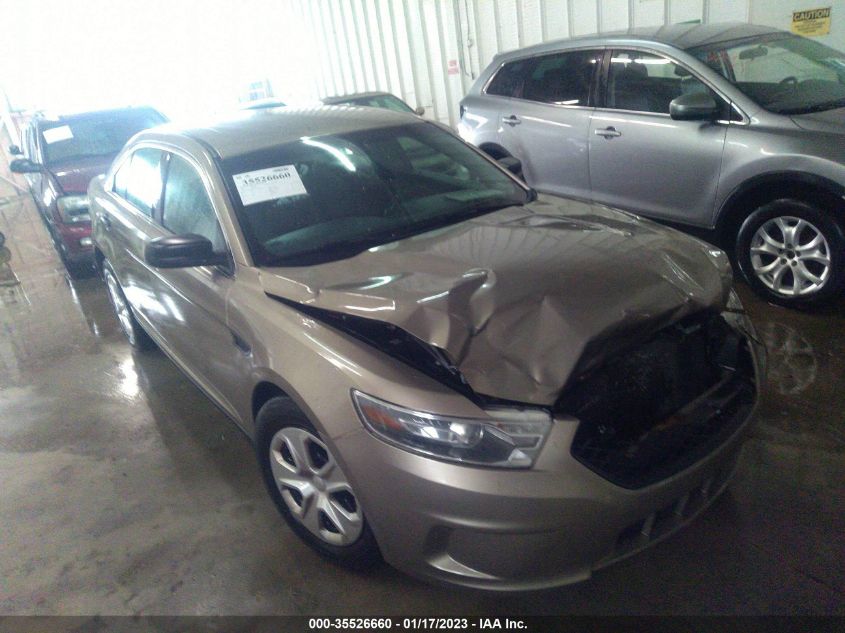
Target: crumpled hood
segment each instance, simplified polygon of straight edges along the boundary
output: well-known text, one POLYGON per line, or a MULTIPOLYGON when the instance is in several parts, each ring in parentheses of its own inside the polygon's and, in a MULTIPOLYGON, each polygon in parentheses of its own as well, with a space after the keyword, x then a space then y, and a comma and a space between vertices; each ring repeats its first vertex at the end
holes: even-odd
POLYGON ((724 307, 731 284, 730 263, 721 251, 670 229, 607 208, 543 196, 529 206, 508 208, 442 229, 374 248, 348 259, 310 267, 265 269, 260 272, 261 284, 268 294, 311 306, 387 322, 446 352, 474 391, 482 394, 532 404, 552 405, 570 376, 595 366, 615 350, 645 338, 658 329, 700 309, 724 307))
POLYGON ((54 166, 51 170, 56 180, 65 194, 86 194, 90 181, 97 176, 107 171, 114 157, 113 156, 95 157, 75 160, 66 164, 54 166))
POLYGON ((809 114, 797 115, 793 115, 792 120, 800 127, 806 130, 813 131, 831 133, 845 134, 845 108, 837 108, 830 110, 809 114))

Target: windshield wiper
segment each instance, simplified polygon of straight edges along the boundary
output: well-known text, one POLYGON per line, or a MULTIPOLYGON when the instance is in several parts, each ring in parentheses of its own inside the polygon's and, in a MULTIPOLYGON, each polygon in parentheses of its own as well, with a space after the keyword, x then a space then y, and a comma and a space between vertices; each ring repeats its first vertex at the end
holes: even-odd
POLYGON ((291 266, 314 265, 349 258, 371 248, 408 238, 455 224, 495 211, 513 206, 522 206, 526 203, 500 200, 496 202, 487 202, 469 206, 458 211, 425 221, 394 228, 386 231, 370 234, 357 239, 350 239, 324 245, 283 256, 274 256, 271 265, 278 266, 291 266))

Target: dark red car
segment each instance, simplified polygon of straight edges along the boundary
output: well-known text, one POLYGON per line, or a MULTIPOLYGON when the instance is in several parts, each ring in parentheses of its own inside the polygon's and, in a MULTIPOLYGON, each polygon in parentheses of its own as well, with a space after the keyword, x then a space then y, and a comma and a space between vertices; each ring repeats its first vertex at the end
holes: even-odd
POLYGON ((93 252, 87 190, 90 180, 106 171, 114 158, 129 138, 141 130, 166 122, 166 118, 156 110, 146 107, 139 107, 82 113, 56 117, 36 116, 23 133, 23 148, 14 145, 9 148, 11 153, 20 157, 10 162, 11 171, 25 174, 37 206, 44 219, 56 247, 70 273, 92 270, 93 252))

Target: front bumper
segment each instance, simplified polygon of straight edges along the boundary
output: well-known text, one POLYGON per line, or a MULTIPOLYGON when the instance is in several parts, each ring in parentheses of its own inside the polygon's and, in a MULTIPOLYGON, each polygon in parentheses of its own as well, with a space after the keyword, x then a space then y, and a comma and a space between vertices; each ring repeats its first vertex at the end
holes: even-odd
POLYGON ((57 224, 56 229, 59 246, 65 259, 73 263, 84 263, 93 262, 94 248, 93 250, 92 231, 90 224, 77 225, 57 224))
POLYGON ((533 468, 526 470, 509 470, 463 466, 420 456, 384 443, 362 428, 335 438, 334 443, 386 560, 407 573, 436 581, 494 590, 538 589, 587 579, 593 571, 626 557, 669 536, 709 506, 727 484, 734 472, 761 385, 763 355, 752 338, 749 342, 754 387, 741 408, 726 407, 717 387, 690 404, 690 416, 711 408, 725 420, 725 432, 689 465, 646 486, 626 487, 613 483, 573 455, 573 441, 582 422, 565 415, 556 415, 551 432, 533 468))
POLYGON ((521 472, 464 467, 420 457, 381 442, 362 430, 335 441, 386 561, 412 575, 453 584, 496 590, 538 589, 585 580, 595 570, 634 553, 670 535, 706 508, 726 486, 737 464, 747 420, 731 438, 710 455, 682 473, 646 488, 631 491, 614 485, 573 460, 568 450, 578 422, 558 419, 535 468, 521 472))

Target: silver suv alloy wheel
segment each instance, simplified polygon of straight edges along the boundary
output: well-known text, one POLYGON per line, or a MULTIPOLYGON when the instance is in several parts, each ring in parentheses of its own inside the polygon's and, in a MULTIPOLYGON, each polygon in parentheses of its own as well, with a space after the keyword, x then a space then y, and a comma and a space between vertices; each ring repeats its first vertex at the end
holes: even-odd
POLYGON ((829 245, 821 231, 814 225, 806 220, 792 216, 780 216, 768 220, 758 228, 751 241, 750 250, 751 263, 755 274, 764 285, 774 292, 785 297, 804 296, 812 294, 822 289, 830 277, 832 264, 829 245))
POLYGON ((270 462, 272 471, 283 500, 293 516, 310 532, 327 543, 337 546, 351 545, 360 537, 363 529, 363 519, 358 502, 346 477, 326 446, 320 439, 308 431, 298 427, 286 427, 275 433, 270 442, 270 462))

